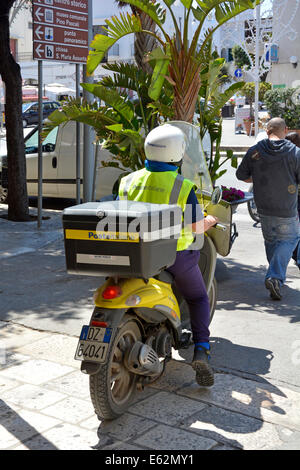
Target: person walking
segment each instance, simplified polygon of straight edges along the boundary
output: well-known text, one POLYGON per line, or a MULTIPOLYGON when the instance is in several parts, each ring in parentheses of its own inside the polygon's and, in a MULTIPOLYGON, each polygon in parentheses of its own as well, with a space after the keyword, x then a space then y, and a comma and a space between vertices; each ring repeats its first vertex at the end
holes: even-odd
POLYGON ((192 366, 196 372, 196 380, 199 385, 206 386, 212 386, 214 382, 214 373, 209 363, 210 355, 209 333, 210 306, 205 284, 198 264, 200 253, 198 249, 193 249, 194 233, 203 233, 218 222, 217 218, 210 215, 204 218, 195 193, 195 184, 177 173, 183 161, 186 145, 186 136, 180 129, 167 123, 153 129, 147 136, 145 142, 145 152, 146 156, 145 167, 122 178, 119 189, 119 199, 159 204, 175 204, 181 207, 184 215, 184 227, 177 243, 177 255, 174 264, 166 269, 173 275, 176 285, 188 304, 189 308, 194 345, 194 354, 192 362, 192 366), (186 221, 186 210, 189 205, 191 209, 191 220, 186 221))
POLYGON ((267 139, 262 140, 248 150, 236 172, 237 179, 247 182, 253 182, 253 188, 254 198, 261 221, 262 233, 264 238, 266 254, 269 265, 265 278, 265 287, 270 291, 270 295, 273 300, 281 300, 282 296, 281 288, 285 282, 287 266, 300 239, 300 234, 298 208, 298 186, 300 182, 300 150, 292 142, 285 140, 287 129, 284 119, 274 118, 267 123, 267 139))
MULTIPOLYGON (((290 132, 286 135, 286 139, 290 141, 295 144, 299 149, 300 147, 300 134, 294 131, 291 132, 290 132)), ((293 258, 297 265, 300 271, 300 243, 299 241, 298 245, 294 251, 292 258, 293 258)), ((298 208, 299 220, 300 218, 300 184, 298 187, 298 208)))

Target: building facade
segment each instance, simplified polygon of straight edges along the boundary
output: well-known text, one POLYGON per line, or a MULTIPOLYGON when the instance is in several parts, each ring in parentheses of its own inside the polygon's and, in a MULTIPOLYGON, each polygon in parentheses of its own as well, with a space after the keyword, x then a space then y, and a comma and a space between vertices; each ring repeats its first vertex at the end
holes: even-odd
POLYGON ((289 0, 283 3, 282 0, 273 0, 274 4, 274 38, 279 37, 275 44, 278 49, 277 58, 277 62, 272 63, 272 69, 269 75, 270 82, 272 83, 274 88, 283 88, 300 86, 300 0, 289 0), (276 16, 276 12, 281 6, 281 16, 276 16))

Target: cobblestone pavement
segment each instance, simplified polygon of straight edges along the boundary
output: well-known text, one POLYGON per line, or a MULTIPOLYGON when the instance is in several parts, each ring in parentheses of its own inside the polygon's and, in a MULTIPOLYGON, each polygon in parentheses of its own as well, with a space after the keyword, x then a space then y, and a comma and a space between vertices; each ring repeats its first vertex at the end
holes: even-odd
POLYGON ((285 388, 272 385, 269 381, 255 381, 226 373, 217 373, 215 386, 210 389, 201 388, 194 383, 194 372, 188 363, 191 358, 191 350, 185 351, 185 357, 180 357, 177 352, 160 381, 136 395, 136 400, 125 414, 117 420, 106 422, 99 422, 94 412, 89 396, 88 377, 79 372, 79 364, 72 359, 78 338, 38 331, 10 323, 0 322, 1 347, 0 396, 0 449, 19 450, 93 450, 139 450, 143 449, 170 450, 209 450, 242 449, 253 450, 278 449, 290 442, 300 443, 300 393, 285 388))

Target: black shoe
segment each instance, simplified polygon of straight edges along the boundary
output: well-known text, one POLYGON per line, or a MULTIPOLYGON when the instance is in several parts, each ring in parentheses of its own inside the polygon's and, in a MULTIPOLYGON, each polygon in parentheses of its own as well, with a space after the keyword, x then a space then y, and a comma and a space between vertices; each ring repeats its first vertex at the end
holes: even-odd
POLYGON ((212 369, 209 364, 210 352, 206 348, 197 346, 194 351, 194 355, 192 363, 192 367, 196 372, 196 379, 197 383, 201 386, 209 387, 214 384, 214 374, 212 369))
POLYGON ((276 279, 268 278, 267 280, 266 278, 265 284, 266 288, 270 291, 270 297, 274 300, 281 300, 282 298, 281 289, 281 285, 278 279, 276 279))

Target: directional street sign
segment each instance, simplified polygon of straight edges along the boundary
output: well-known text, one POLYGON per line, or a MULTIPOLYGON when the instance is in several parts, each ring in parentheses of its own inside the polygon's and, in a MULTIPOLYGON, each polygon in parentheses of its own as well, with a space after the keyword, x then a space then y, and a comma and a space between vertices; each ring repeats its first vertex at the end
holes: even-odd
POLYGON ((33 55, 34 59, 47 60, 54 60, 73 63, 86 63, 88 52, 88 0, 33 0, 33 55))
POLYGON ((234 74, 236 78, 241 78, 243 76, 243 72, 242 69, 239 68, 235 70, 234 74))

